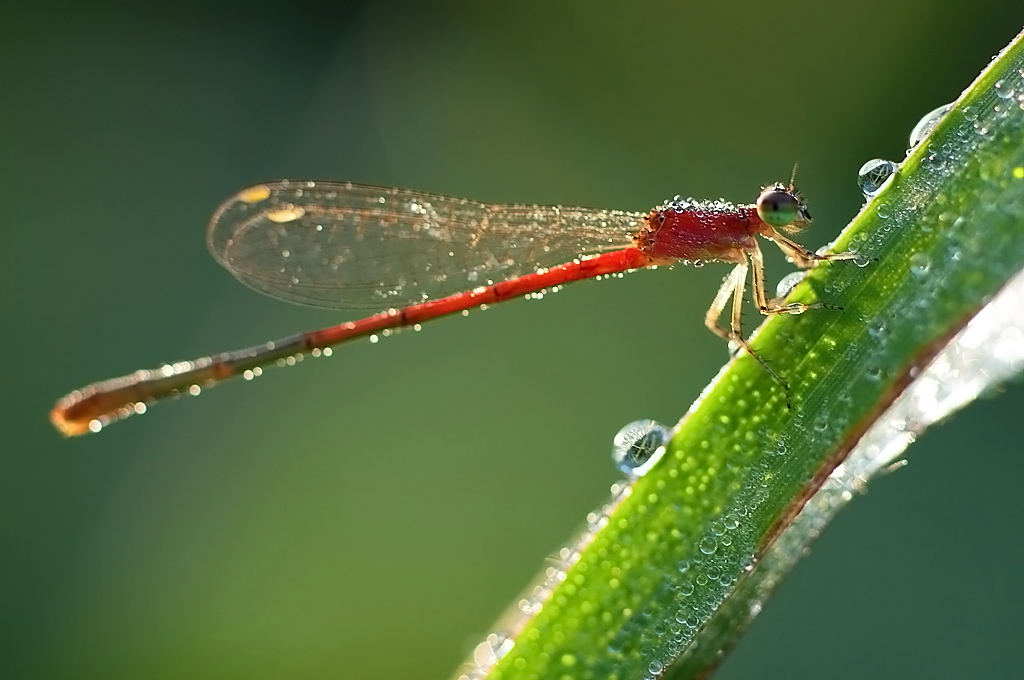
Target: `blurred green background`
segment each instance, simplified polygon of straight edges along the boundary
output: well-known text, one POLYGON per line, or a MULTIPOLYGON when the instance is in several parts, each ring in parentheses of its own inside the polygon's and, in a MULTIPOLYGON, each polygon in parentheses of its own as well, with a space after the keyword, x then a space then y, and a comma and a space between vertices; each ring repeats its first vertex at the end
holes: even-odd
MULTIPOLYGON (((923 113, 954 98, 1024 24, 1019 5, 1005 0, 719 3, 351 2, 130 9, 109 5, 8 7, 0 31, 0 198, 4 207, 2 438, 0 476, 0 676, 7 678, 445 678, 619 478, 608 457, 611 437, 627 421, 649 417, 673 424, 726 359, 726 348, 700 322, 725 267, 676 268, 572 287, 540 303, 514 302, 373 344, 358 342, 322 360, 163 406, 95 436, 62 441, 45 417, 55 398, 87 382, 335 323, 345 316, 281 303, 247 290, 218 267, 205 251, 203 225, 218 202, 246 184, 276 178, 348 179, 504 202, 560 203, 643 210, 677 193, 750 202, 763 182, 787 178, 794 161, 817 223, 801 239, 814 249, 832 238, 860 206, 856 169, 872 156, 902 159, 909 130, 923 113)), ((1024 663, 1019 637, 1020 581, 1021 386, 1011 386, 926 435, 910 451, 910 468, 879 480, 839 518, 781 588, 720 671, 720 677, 1006 677, 1024 663)), ((772 284, 789 269, 777 255, 769 263, 772 284)))

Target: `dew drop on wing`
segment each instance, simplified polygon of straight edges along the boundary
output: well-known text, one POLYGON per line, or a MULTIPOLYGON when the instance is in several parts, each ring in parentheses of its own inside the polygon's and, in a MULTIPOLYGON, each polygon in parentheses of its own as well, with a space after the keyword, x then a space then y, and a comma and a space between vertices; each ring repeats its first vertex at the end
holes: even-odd
POLYGON ((641 476, 647 473, 661 458, 665 450, 665 446, 671 437, 670 430, 656 421, 650 420, 638 420, 625 425, 615 436, 613 440, 612 458, 618 468, 625 473, 632 476, 641 476))

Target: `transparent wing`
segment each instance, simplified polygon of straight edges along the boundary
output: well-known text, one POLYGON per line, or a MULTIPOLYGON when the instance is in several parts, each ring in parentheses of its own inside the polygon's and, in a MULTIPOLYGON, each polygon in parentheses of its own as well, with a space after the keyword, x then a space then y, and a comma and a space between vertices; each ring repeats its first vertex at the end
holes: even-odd
POLYGON ((224 203, 213 215, 207 231, 207 244, 216 260, 242 282, 265 294, 308 305, 338 309, 399 307, 506 280, 590 254, 627 247, 644 214, 554 206, 494 205, 412 191, 347 183, 282 181, 248 187, 224 203))

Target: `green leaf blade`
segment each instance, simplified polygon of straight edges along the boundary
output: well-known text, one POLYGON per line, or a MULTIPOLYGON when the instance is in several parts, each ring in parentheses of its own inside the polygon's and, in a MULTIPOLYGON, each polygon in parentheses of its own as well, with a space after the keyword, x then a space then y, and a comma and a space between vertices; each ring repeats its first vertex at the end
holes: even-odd
POLYGON ((499 657, 466 672, 496 678, 589 678, 694 677, 707 673, 754 616, 765 596, 820 527, 796 535, 784 556, 764 560, 799 513, 863 435, 945 345, 1024 264, 1024 44, 1019 36, 963 95, 954 108, 908 158, 890 184, 863 209, 833 246, 878 260, 862 268, 846 263, 817 267, 791 297, 794 301, 839 304, 844 308, 771 319, 755 337, 754 346, 789 380, 792 410, 780 388, 749 355, 732 362, 683 421, 662 461, 593 519, 591 529, 523 608, 527 612, 510 623, 499 657))

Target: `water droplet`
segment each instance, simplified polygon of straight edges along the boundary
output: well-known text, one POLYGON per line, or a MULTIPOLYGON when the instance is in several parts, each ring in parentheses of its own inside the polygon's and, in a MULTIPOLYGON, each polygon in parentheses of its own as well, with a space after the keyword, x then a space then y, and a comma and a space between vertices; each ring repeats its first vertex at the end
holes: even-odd
POLYGON ((698 545, 701 552, 708 555, 712 554, 716 551, 718 546, 717 541, 713 536, 706 536, 701 539, 698 545))
POLYGON ((1010 83, 1003 79, 999 79, 994 85, 995 94, 1002 99, 1010 99, 1015 95, 1015 91, 1010 83))
MULTIPOLYGON (((950 258, 958 260, 962 255, 962 244, 960 239, 956 237, 948 239, 947 248, 947 252, 950 258)), ((966 221, 961 221, 963 217, 958 217, 954 223, 954 227, 961 228, 966 221)))
POLYGON ((858 172, 858 185, 865 198, 870 198, 876 195, 890 178, 898 171, 898 166, 893 162, 882 159, 871 159, 862 165, 858 172))
POLYGON ((855 252, 853 261, 856 266, 862 268, 866 267, 872 262, 872 258, 855 252))
POLYGON ((911 274, 918 276, 924 276, 930 271, 930 260, 926 254, 918 252, 920 253, 915 253, 910 257, 909 264, 911 274))
POLYGON ((937 152, 930 152, 922 158, 921 165, 923 169, 933 172, 942 172, 945 168, 945 160, 944 156, 937 152))
POLYGON ((667 428, 653 420, 639 420, 627 424, 614 436, 613 443, 612 458, 618 468, 627 474, 635 476, 642 476, 656 464, 663 454, 671 433, 667 428))
MULTIPOLYGON (((918 145, 934 128, 937 124, 952 108, 954 104, 950 103, 936 108, 923 116, 911 131, 909 139, 909 147, 912 149, 918 145)), ((967 116, 965 108, 964 116, 967 116)))
POLYGON ((809 273, 808 269, 801 271, 796 271, 789 274, 784 277, 778 282, 776 290, 776 297, 780 299, 787 297, 792 290, 801 282, 806 278, 809 273))
POLYGON ((876 212, 879 218, 883 219, 887 219, 891 214, 891 209, 888 204, 883 202, 878 204, 876 208, 876 212))
POLYGON ((967 106, 962 109, 962 114, 967 121, 971 122, 976 121, 978 117, 978 113, 975 107, 967 106))

